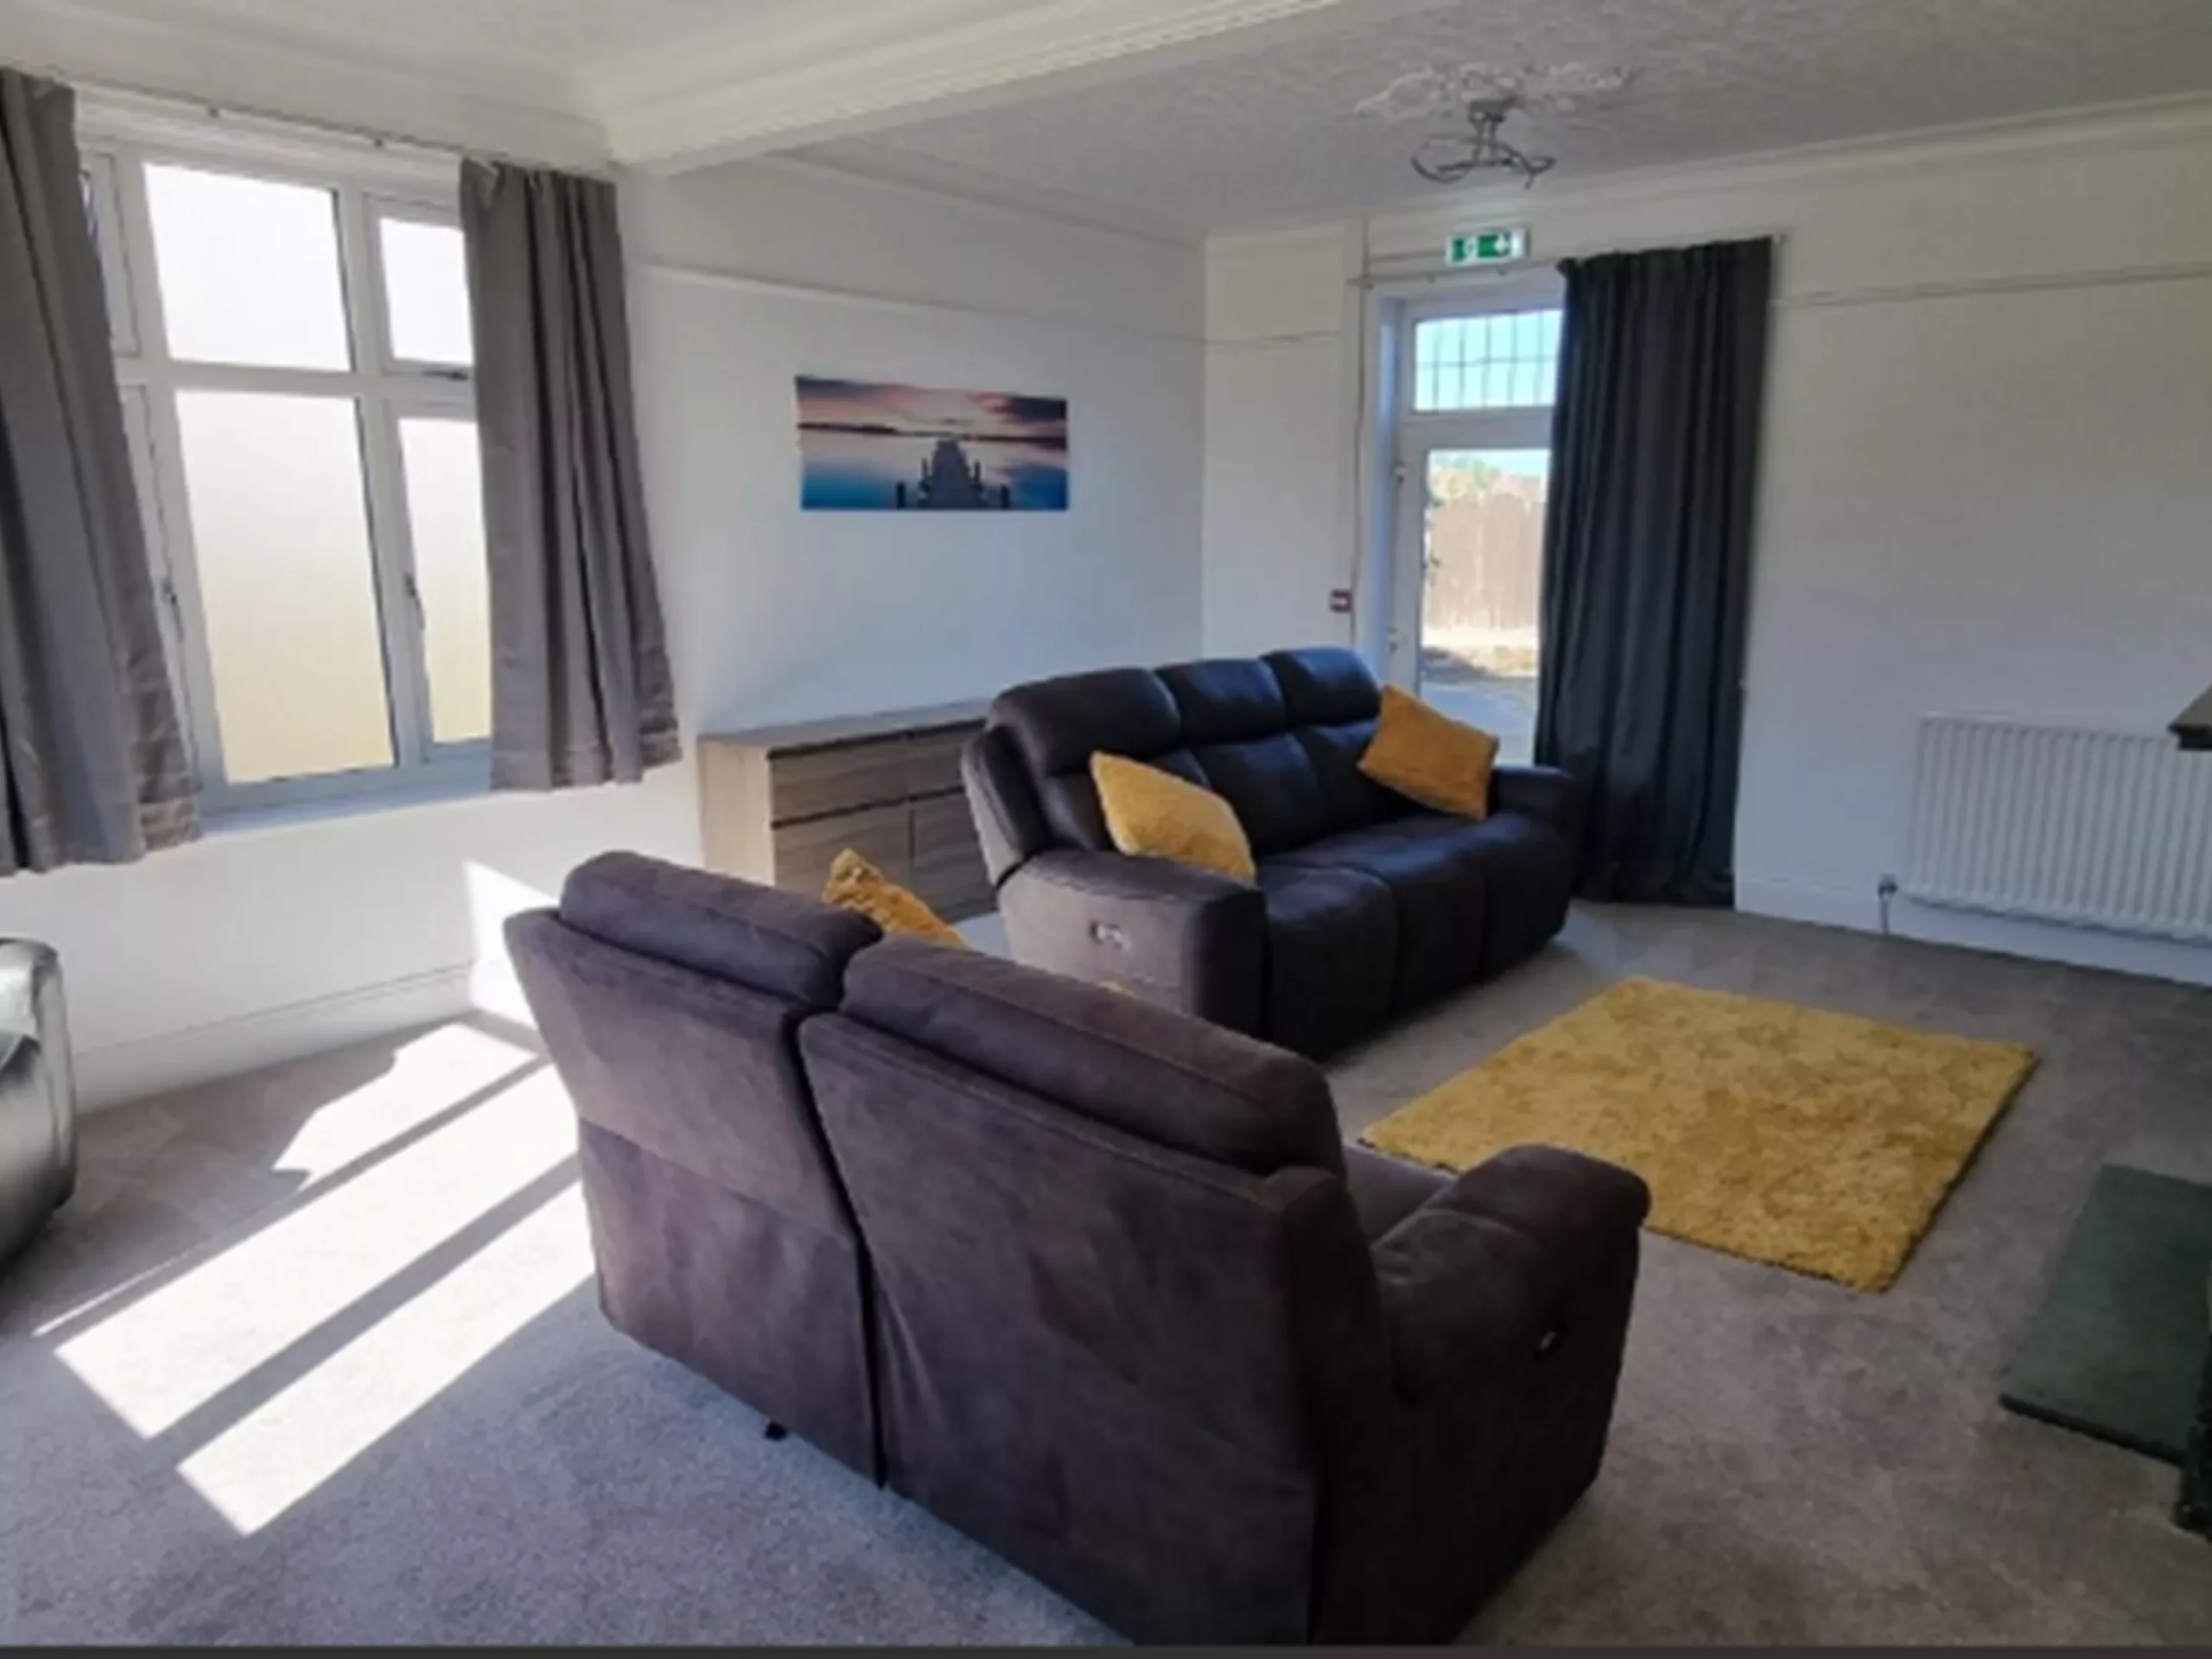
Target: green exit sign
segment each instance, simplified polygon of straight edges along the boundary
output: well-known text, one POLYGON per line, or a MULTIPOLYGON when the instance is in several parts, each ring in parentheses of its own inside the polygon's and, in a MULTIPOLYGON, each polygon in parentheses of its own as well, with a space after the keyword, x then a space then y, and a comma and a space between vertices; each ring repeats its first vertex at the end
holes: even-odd
POLYGON ((1529 231, 1523 226, 1484 229, 1452 237, 1447 248, 1447 263, 1454 266, 1508 263, 1526 258, 1529 249, 1529 231))

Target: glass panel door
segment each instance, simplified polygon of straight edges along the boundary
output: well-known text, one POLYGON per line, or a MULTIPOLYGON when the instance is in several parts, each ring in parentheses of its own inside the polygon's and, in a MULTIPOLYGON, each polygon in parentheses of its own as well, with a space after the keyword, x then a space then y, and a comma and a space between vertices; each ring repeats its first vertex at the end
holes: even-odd
POLYGON ((1548 448, 1475 448, 1431 447, 1422 450, 1418 478, 1425 486, 1427 505, 1421 528, 1421 575, 1418 665, 1418 694, 1440 710, 1499 736, 1502 760, 1524 763, 1531 758, 1535 720, 1541 562, 1550 455, 1548 448))

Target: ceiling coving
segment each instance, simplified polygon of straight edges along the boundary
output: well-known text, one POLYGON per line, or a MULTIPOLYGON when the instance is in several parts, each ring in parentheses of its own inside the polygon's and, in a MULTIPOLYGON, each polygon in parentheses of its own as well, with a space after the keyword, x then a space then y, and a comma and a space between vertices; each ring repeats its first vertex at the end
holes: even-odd
POLYGON ((1552 156, 1526 151, 1503 137, 1505 121, 1517 111, 1554 111, 1569 109, 1622 92, 1633 77, 1625 68, 1579 65, 1503 67, 1471 63, 1451 68, 1432 67, 1402 76, 1382 92, 1357 105, 1358 115, 1393 123, 1449 120, 1464 124, 1433 132, 1421 141, 1409 159, 1415 172, 1433 183, 1458 184, 1480 170, 1515 172, 1528 187, 1557 163, 1552 156))

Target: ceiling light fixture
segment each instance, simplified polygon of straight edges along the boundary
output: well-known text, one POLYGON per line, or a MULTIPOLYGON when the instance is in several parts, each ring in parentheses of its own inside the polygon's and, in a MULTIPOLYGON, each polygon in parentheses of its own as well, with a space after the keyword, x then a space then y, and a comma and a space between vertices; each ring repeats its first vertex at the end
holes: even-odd
POLYGON ((1480 170, 1501 170, 1518 174, 1528 187, 1557 163, 1554 156, 1527 152, 1503 137, 1503 124, 1516 111, 1557 111, 1618 92, 1629 84, 1632 72, 1621 68, 1574 65, 1507 67, 1472 63, 1453 68, 1429 67, 1399 78, 1384 91, 1357 105, 1357 114, 1395 124, 1458 118, 1466 127, 1431 133, 1421 142, 1410 159, 1414 170, 1433 183, 1458 183, 1480 170))

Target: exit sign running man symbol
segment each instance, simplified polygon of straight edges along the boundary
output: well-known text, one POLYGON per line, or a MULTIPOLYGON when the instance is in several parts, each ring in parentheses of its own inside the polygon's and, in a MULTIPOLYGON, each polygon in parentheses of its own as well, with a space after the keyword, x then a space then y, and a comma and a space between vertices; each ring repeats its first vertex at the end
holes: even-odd
POLYGON ((1529 232, 1525 226, 1490 228, 1452 237, 1447 246, 1447 263, 1453 266, 1514 262, 1528 257, 1529 232))

